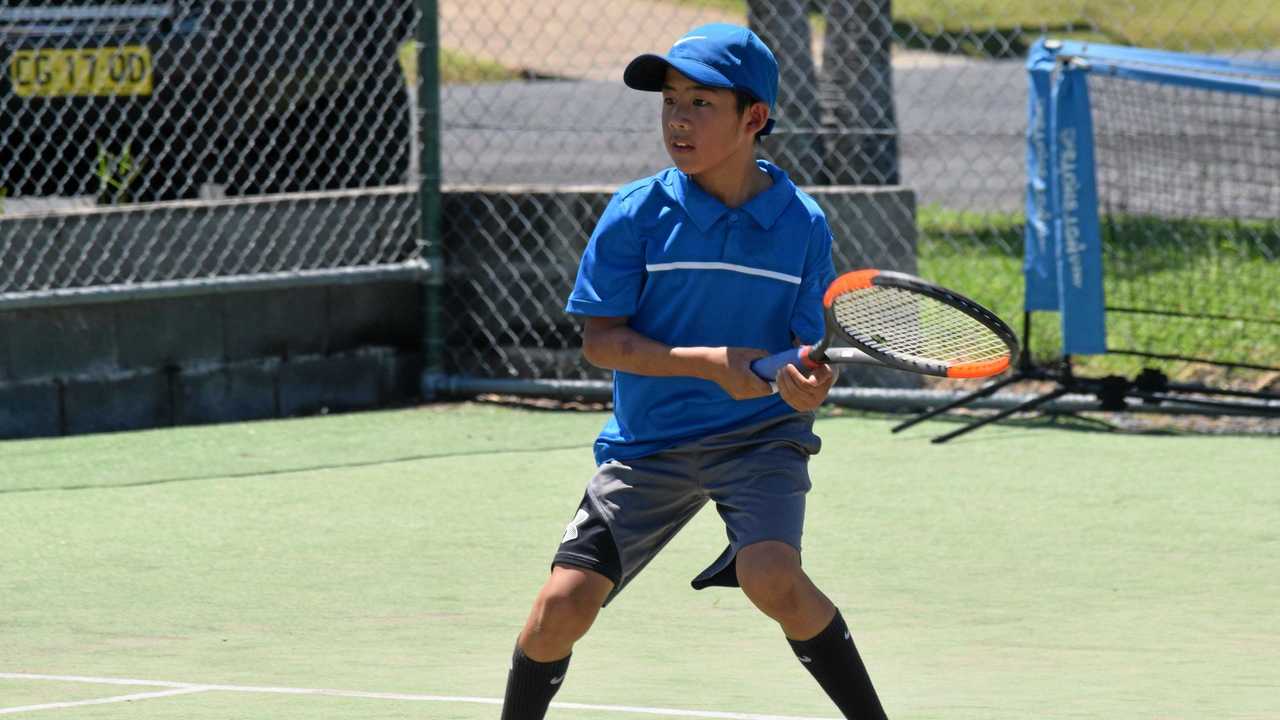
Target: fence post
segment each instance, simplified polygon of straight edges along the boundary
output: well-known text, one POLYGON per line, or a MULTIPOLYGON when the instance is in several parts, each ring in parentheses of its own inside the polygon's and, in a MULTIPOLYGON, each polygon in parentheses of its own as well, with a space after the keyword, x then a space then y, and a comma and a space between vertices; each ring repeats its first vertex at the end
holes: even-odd
POLYGON ((419 163, 420 175, 417 179, 420 211, 420 245, 423 257, 429 268, 422 287, 424 334, 423 339, 423 374, 421 384, 423 399, 427 401, 434 399, 445 373, 444 362, 443 293, 444 277, 441 226, 440 99, 438 14, 436 0, 418 0, 418 62, 419 74, 418 111, 420 115, 419 163))

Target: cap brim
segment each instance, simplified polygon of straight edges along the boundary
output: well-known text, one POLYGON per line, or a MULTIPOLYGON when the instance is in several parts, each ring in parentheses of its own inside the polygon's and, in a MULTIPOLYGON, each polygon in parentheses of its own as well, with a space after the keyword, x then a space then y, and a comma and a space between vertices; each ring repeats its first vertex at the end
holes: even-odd
POLYGON ((697 83, 708 87, 733 88, 732 82, 722 74, 706 65, 698 62, 682 58, 668 58, 652 54, 640 55, 632 60, 624 71, 624 83, 634 89, 646 91, 661 91, 665 82, 667 68, 672 68, 697 83))

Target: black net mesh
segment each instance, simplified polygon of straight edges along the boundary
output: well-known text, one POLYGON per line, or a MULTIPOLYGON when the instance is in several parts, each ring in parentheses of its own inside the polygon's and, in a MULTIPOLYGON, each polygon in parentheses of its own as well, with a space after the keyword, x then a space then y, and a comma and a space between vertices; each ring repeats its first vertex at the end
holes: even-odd
POLYGON ((1215 89, 1131 79, 1094 71, 1088 79, 1095 134, 1099 208, 1103 241, 1109 349, 1176 376, 1229 374, 1244 382, 1267 367, 1280 369, 1280 228, 1280 97, 1234 92, 1224 85, 1215 89))

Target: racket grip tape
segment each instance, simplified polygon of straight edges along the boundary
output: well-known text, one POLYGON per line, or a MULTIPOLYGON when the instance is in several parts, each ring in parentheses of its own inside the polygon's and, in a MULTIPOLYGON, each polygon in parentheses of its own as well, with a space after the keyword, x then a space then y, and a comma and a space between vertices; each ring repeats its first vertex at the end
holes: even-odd
POLYGON ((773 381, 781 369, 789 364, 805 369, 811 369, 816 368, 818 364, 810 360, 809 356, 812 346, 805 345, 752 361, 750 368, 761 378, 769 381, 773 381))

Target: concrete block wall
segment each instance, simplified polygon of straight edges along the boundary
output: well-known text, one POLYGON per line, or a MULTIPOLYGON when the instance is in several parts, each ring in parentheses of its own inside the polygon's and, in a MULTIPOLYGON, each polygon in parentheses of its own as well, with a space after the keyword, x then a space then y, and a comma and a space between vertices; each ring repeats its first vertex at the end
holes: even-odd
MULTIPOLYGON (((255 290, 213 289, 180 297, 122 300, 100 297, 95 302, 28 309, 0 309, 0 438, 43 436, 288 416, 330 410, 363 409, 417 400, 424 329, 420 286, 412 281, 383 279, 255 290)), ((417 195, 413 188, 392 188, 86 208, 0 217, 0 292, 123 283, 133 279, 210 277, 236 268, 245 273, 398 263, 417 253, 417 195)))
POLYGON ((421 287, 410 281, 357 285, 338 285, 0 312, 0 438, 47 436, 265 418, 378 407, 417 400, 421 359, 421 287))

